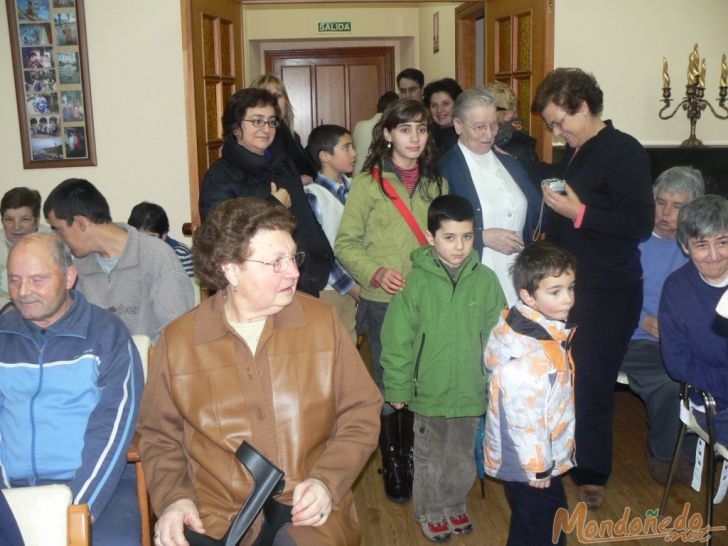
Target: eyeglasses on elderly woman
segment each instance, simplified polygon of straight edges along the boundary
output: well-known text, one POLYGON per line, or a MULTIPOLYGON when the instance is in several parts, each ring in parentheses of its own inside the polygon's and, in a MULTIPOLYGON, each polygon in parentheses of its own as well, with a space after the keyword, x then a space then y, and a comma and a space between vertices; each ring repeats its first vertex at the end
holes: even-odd
POLYGON ((298 251, 292 256, 282 256, 271 262, 262 261, 260 260, 246 259, 242 262, 251 262, 263 264, 272 267, 274 273, 280 273, 289 269, 292 262, 295 262, 296 266, 300 267, 304 263, 305 257, 305 251, 298 251))

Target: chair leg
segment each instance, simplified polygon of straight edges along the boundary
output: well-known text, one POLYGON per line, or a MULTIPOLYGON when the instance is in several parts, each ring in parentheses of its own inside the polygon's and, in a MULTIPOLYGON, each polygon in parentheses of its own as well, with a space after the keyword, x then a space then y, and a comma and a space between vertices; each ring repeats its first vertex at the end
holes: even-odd
POLYGON ((664 517, 670 492, 677 469, 681 454, 685 435, 687 427, 684 423, 681 423, 679 432, 673 457, 664 490, 659 509, 659 517, 664 517))
POLYGON ((144 470, 141 461, 135 463, 136 476, 137 482, 137 492, 141 518, 142 528, 142 535, 141 539, 142 546, 152 546, 152 522, 151 522, 149 501, 146 487, 144 470))
MULTIPOLYGON (((712 444, 708 446, 709 453, 707 453, 708 460, 707 469, 708 474, 706 479, 707 483, 706 490, 706 515, 705 524, 708 528, 712 528, 713 514, 714 479, 715 459, 715 452, 712 444)), ((707 546, 711 546, 712 542, 712 533, 710 533, 708 537, 707 546)))

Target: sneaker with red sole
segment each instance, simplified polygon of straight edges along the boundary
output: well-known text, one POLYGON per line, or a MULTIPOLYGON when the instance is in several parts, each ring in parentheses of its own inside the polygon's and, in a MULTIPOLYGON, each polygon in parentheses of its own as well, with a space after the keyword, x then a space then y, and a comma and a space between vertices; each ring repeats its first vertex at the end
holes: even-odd
POLYGON ((420 523, 424 536, 430 541, 438 543, 441 543, 449 541, 451 536, 451 532, 447 521, 444 517, 439 520, 432 520, 428 519, 420 523))
POLYGON ((447 519, 448 526, 451 532, 458 535, 464 535, 473 531, 472 523, 467 513, 462 513, 457 515, 448 515, 446 519, 447 519))

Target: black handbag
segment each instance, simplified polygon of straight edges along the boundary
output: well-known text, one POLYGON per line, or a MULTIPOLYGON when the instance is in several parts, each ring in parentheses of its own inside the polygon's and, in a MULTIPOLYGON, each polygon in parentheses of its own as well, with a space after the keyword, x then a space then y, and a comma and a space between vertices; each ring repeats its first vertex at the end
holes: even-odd
POLYGON ((236 457, 246 468, 252 476, 254 483, 253 491, 245 502, 225 535, 219 540, 196 532, 186 527, 183 532, 190 546, 237 546, 261 511, 264 513, 264 523, 259 535, 254 542, 254 546, 271 546, 279 528, 291 521, 291 506, 276 501, 273 496, 281 493, 285 485, 284 472, 277 467, 245 440, 236 451, 236 457))

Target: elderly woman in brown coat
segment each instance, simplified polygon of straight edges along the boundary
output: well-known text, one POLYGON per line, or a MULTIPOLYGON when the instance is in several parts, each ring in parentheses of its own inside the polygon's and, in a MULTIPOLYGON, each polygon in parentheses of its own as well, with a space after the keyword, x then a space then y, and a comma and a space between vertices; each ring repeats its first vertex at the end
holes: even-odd
MULTIPOLYGON (((194 237, 196 272, 205 285, 218 290, 214 296, 166 327, 155 349, 139 420, 140 444, 152 506, 159 517, 154 534, 157 546, 185 545, 184 526, 214 537, 221 537, 252 490, 253 482, 234 455, 245 439, 286 473, 286 486, 278 501, 292 505, 292 523, 279 530, 274 545, 358 545, 359 533, 351 487, 377 443, 381 398, 349 336, 328 304, 295 291, 303 254, 297 251, 292 235, 296 222, 287 210, 256 198, 238 198, 226 202, 210 213, 194 237)), ((243 541, 244 546, 252 543, 261 528, 261 515, 243 541)))

